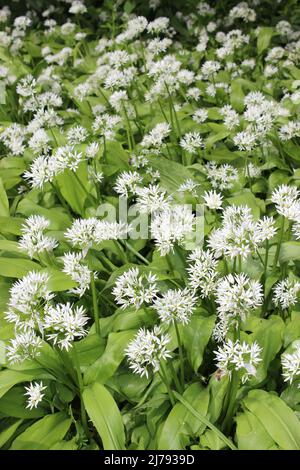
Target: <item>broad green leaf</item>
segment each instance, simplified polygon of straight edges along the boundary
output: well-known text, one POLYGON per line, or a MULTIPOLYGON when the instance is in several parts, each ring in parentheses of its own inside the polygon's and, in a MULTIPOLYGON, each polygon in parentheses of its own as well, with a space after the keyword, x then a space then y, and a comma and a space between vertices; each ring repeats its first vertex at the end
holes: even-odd
POLYGON ((181 183, 185 182, 188 179, 193 179, 193 175, 187 168, 180 164, 174 161, 171 161, 166 158, 162 157, 152 157, 148 159, 151 163, 151 166, 160 173, 160 179, 163 186, 171 192, 177 190, 181 183))
POLYGON ((241 83, 237 78, 237 80, 233 80, 231 83, 231 87, 230 102, 232 106, 236 111, 241 112, 243 111, 244 107, 244 94, 241 83))
MULTIPOLYGON (((204 430, 203 424, 196 419, 184 406, 182 403, 177 403, 172 409, 165 422, 162 430, 158 444, 158 449, 165 450, 184 449, 192 436, 204 430)), ((184 392, 183 396, 194 408, 202 414, 206 416, 209 400, 209 393, 207 389, 202 388, 199 383, 194 383, 184 392)))
POLYGON ((93 385, 84 389, 83 396, 85 407, 89 416, 97 430, 98 433, 101 438, 104 450, 121 450, 125 449, 125 433, 121 415, 116 403, 111 395, 103 385, 99 383, 94 383, 93 385))
POLYGON ((209 384, 210 399, 209 404, 208 413, 210 417, 210 422, 215 423, 218 419, 222 411, 224 401, 228 388, 229 379, 228 376, 224 376, 218 379, 215 373, 210 379, 209 384))
POLYGON ((2 448, 5 443, 11 439, 17 430, 20 425, 23 421, 22 419, 18 419, 20 420, 15 420, 13 423, 8 426, 2 431, 0 433, 0 449, 2 448))
POLYGON ((252 211, 254 218, 258 219, 260 217, 260 213, 264 211, 265 210, 264 203, 261 199, 257 198, 252 194, 250 190, 246 189, 245 189, 231 197, 227 198, 227 202, 231 205, 235 205, 239 206, 244 205, 248 206, 252 211))
POLYGON ((0 412, 5 415, 13 417, 18 418, 28 419, 39 418, 43 416, 47 413, 44 408, 40 406, 31 410, 26 408, 27 404, 25 394, 24 396, 25 391, 24 387, 17 386, 9 390, 0 400, 0 412))
POLYGON ((237 443, 239 450, 269 450, 277 448, 275 442, 256 416, 248 410, 239 415, 235 418, 237 426, 236 431, 236 437, 237 443))
POLYGON ((49 374, 48 374, 42 369, 27 370, 21 371, 7 369, 0 371, 0 398, 9 390, 15 385, 24 382, 28 382, 34 380, 34 379, 49 378, 49 374))
POLYGON ((293 311, 291 314, 290 320, 287 324, 284 333, 284 346, 285 348, 291 344, 294 341, 300 338, 300 312, 298 311, 293 311))
POLYGON ((56 177, 57 182, 61 193, 64 199, 77 214, 84 215, 84 207, 87 196, 86 192, 90 194, 90 190, 88 184, 86 168, 82 164, 76 172, 76 176, 71 170, 65 170, 64 173, 56 177))
POLYGON ((281 263, 297 260, 298 262, 300 259, 300 242, 294 241, 290 241, 286 242, 283 242, 280 247, 279 259, 281 263))
POLYGON ((21 227, 25 220, 21 218, 13 217, 6 217, 0 216, 0 233, 4 234, 9 233, 16 235, 21 235, 21 227))
POLYGON ((46 269, 42 269, 42 271, 48 272, 49 276, 48 287, 50 291, 57 292, 64 291, 75 288, 77 284, 68 275, 57 269, 48 268, 46 269))
POLYGON ((118 368, 124 358, 125 354, 125 349, 130 341, 133 337, 135 333, 135 330, 129 330, 116 333, 110 333, 108 337, 108 341, 104 352, 101 357, 90 366, 86 371, 84 375, 84 381, 87 385, 95 381, 99 382, 104 384, 108 378, 112 376, 118 368))
POLYGON ((276 32, 273 27, 269 27, 265 26, 267 27, 260 27, 259 30, 257 40, 257 50, 259 55, 265 50, 267 49, 271 41, 272 37, 276 32))
POLYGON ((252 390, 243 401, 246 408, 253 413, 264 427, 275 442, 284 450, 300 450, 300 424, 299 420, 293 411, 286 405, 284 401, 277 396, 262 390, 252 390))
POLYGON ((253 377, 253 382, 260 381, 264 380, 267 374, 268 368, 271 362, 282 347, 282 340, 284 329, 284 323, 282 319, 278 316, 273 315, 267 319, 261 319, 260 326, 253 334, 253 341, 255 340, 259 344, 262 349, 261 357, 262 359, 257 369, 257 373, 254 379, 253 377))
POLYGON ((71 418, 67 416, 64 412, 59 412, 44 417, 29 427, 12 442, 11 450, 45 450, 49 449, 57 442, 62 440, 66 434, 71 424, 71 418))
POLYGON ((64 451, 73 450, 77 450, 78 448, 77 444, 76 443, 76 439, 74 438, 72 439, 67 441, 63 440, 57 442, 49 448, 51 449, 49 450, 64 451))
POLYGON ((30 260, 23 259, 17 258, 6 258, 2 257, 0 260, 0 276, 8 277, 13 278, 21 278, 27 274, 31 271, 38 271, 42 268, 40 265, 30 260))
POLYGON ((31 215, 39 215, 43 216, 49 220, 50 224, 49 229, 52 230, 65 230, 71 224, 71 220, 68 214, 67 214, 60 208, 54 208, 48 209, 39 205, 28 199, 24 198, 18 205, 17 212, 24 215, 28 217, 31 215))
POLYGON ((182 333, 183 344, 188 356, 189 361, 192 366, 194 371, 196 372, 202 363, 204 350, 211 336, 212 330, 214 326, 215 322, 215 316, 204 317, 197 315, 193 315, 189 323, 183 328, 182 333))
POLYGON ((9 204, 6 192, 3 185, 2 179, 0 177, 0 216, 5 217, 9 217, 9 204))

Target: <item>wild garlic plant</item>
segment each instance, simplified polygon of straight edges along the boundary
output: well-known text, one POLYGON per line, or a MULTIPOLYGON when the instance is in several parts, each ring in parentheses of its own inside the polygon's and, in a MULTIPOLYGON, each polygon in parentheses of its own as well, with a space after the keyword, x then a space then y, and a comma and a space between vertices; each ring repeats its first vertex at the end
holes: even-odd
POLYGON ((243 2, 175 1, 173 6, 160 0, 120 1, 66 0, 27 6, 18 0, 0 9, 0 223, 1 361, 0 382, 1 446, 5 449, 167 450, 274 449, 299 449, 300 293, 300 205, 299 150, 300 56, 299 7, 291 0, 275 2, 250 0, 243 2))

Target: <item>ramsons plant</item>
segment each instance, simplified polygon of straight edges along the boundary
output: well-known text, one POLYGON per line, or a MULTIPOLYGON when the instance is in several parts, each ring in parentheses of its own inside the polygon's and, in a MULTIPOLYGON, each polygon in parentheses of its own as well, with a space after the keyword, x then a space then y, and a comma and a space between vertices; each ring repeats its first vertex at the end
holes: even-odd
POLYGON ((1 449, 112 450, 300 449, 300 262, 300 107, 300 9, 294 1, 249 0, 245 2, 219 1, 115 1, 62 0, 54 2, 16 2, 0 9, 0 255, 0 445, 1 449))

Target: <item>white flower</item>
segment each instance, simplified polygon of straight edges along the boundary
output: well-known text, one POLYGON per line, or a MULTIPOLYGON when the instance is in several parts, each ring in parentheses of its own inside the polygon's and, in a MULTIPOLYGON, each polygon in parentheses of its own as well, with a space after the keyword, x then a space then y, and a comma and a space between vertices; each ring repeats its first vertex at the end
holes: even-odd
POLYGON ((205 109, 197 109, 194 113, 192 117, 194 121, 200 124, 206 121, 206 120, 208 116, 208 111, 205 109))
POLYGON ((204 62, 202 66, 201 67, 201 71, 205 79, 213 76, 220 70, 221 66, 220 62, 216 61, 209 60, 205 62, 204 62))
POLYGON ((42 155, 34 160, 30 166, 30 168, 24 172, 24 178, 29 180, 32 188, 37 188, 42 189, 44 185, 48 182, 52 182, 55 175, 52 166, 49 165, 49 158, 42 155))
POLYGON ((86 157, 89 159, 94 159, 97 154, 99 150, 99 144, 96 142, 91 142, 86 148, 86 157))
MULTIPOLYGON (((300 347, 298 343, 295 349, 292 353, 284 353, 281 360, 282 364, 283 376, 285 382, 289 382, 290 384, 295 381, 298 381, 300 378, 300 347)), ((299 385, 298 383, 298 387, 299 389, 299 385)))
POLYGON ((10 297, 8 303, 8 310, 6 313, 6 317, 7 321, 14 323, 16 327, 21 326, 23 330, 30 328, 37 328, 42 330, 42 318, 43 308, 46 303, 53 299, 54 295, 48 288, 49 276, 47 273, 36 272, 32 271, 22 278, 14 283, 10 290, 10 297))
POLYGON ((158 372, 160 368, 160 362, 166 360, 171 357, 170 351, 166 348, 170 341, 170 337, 161 333, 160 327, 156 326, 152 330, 148 330, 141 328, 138 332, 134 340, 130 342, 125 351, 125 353, 128 358, 131 369, 142 377, 143 376, 149 377, 149 371, 158 372))
POLYGON ((195 222, 195 217, 190 207, 177 205, 175 206, 170 206, 155 214, 151 224, 151 235, 162 256, 163 256, 170 252, 173 248, 175 243, 183 243, 186 236, 192 234, 195 222))
POLYGON ((87 249, 91 247, 94 241, 94 235, 95 227, 98 221, 96 218, 89 218, 87 219, 77 219, 73 221, 72 225, 64 234, 66 239, 71 242, 72 245, 78 247, 82 249, 87 249))
POLYGON ((291 306, 297 304, 297 295, 300 290, 300 283, 296 281, 293 281, 287 278, 277 283, 274 289, 273 301, 276 307, 280 305, 283 309, 287 309, 291 306))
POLYGON ((69 144, 73 145, 78 144, 83 142, 87 139, 88 135, 88 134, 87 130, 83 127, 79 125, 72 127, 68 130, 67 135, 67 139, 69 144))
POLYGON ((143 180, 142 176, 136 171, 123 171, 117 178, 116 182, 114 186, 114 190, 120 195, 123 197, 128 197, 129 193, 136 194, 137 188, 142 184, 143 180))
POLYGON ((247 2, 240 2, 230 10, 229 14, 229 18, 233 20, 241 18, 244 22, 252 22, 256 20, 256 15, 255 10, 254 10, 249 7, 247 2))
POLYGON ((73 246, 80 248, 86 253, 89 248, 94 244, 98 244, 105 240, 115 240, 124 238, 130 230, 130 226, 122 222, 109 222, 92 218, 86 219, 76 219, 71 226, 65 233, 65 238, 70 241, 73 246))
POLYGON ((209 250, 204 251, 200 248, 196 248, 196 249, 192 251, 188 258, 190 264, 187 269, 189 276, 189 281, 191 288, 195 290, 199 289, 201 298, 209 297, 214 293, 219 275, 216 270, 218 262, 209 250))
POLYGON ((193 196, 197 196, 196 188, 201 185, 190 179, 186 179, 184 183, 180 184, 180 185, 177 191, 180 192, 190 192, 193 196))
POLYGON ((18 333, 14 338, 10 340, 9 344, 6 349, 8 359, 11 364, 20 363, 28 359, 33 359, 39 355, 40 353, 39 349, 42 347, 42 342, 41 338, 37 336, 35 332, 31 330, 23 333, 18 333))
POLYGON ((284 141, 289 140, 295 137, 299 137, 300 135, 300 121, 290 121, 290 122, 282 126, 279 131, 279 136, 280 140, 284 141))
POLYGON ((300 218, 300 200, 298 199, 300 194, 298 189, 294 186, 289 186, 284 184, 279 186, 272 192, 271 197, 271 201, 275 204, 276 210, 279 214, 291 220, 296 220, 300 218))
POLYGON ((230 378, 233 371, 239 372, 241 375, 241 380, 243 384, 252 376, 255 376, 257 371, 256 367, 262 360, 260 356, 262 350, 256 342, 255 342, 250 345, 244 342, 237 341, 233 343, 231 340, 227 340, 222 346, 219 346, 217 351, 215 351, 216 360, 218 369, 220 370, 222 375, 229 375, 230 378))
POLYGON ((225 117, 224 122, 225 126, 230 130, 239 125, 239 116, 237 112, 233 109, 231 105, 224 105, 220 110, 220 114, 225 117))
POLYGON ((216 302, 218 305, 217 312, 219 321, 216 325, 213 334, 214 338, 218 341, 222 341, 226 335, 231 325, 237 325, 240 319, 244 321, 251 310, 259 307, 263 301, 263 292, 262 285, 257 281, 250 279, 246 274, 242 273, 240 274, 230 274, 219 281, 219 282, 216 288, 216 302))
POLYGON ((82 306, 74 308, 69 302, 65 304, 58 304, 55 306, 49 306, 45 309, 44 326, 45 333, 48 340, 52 340, 54 345, 56 345, 61 349, 69 350, 74 340, 85 336, 87 332, 84 328, 89 319, 85 314, 85 310, 82 306))
POLYGON ((209 209, 220 209, 222 206, 222 195, 218 193, 215 191, 206 191, 203 196, 205 203, 209 209))
POLYGON ((94 122, 92 126, 94 133, 103 135, 108 140, 113 138, 115 134, 115 129, 117 125, 121 120, 120 116, 115 115, 115 116, 107 114, 108 113, 102 113, 104 114, 97 115, 94 122))
POLYGON ((117 304, 121 305, 122 309, 132 306, 137 310, 141 307, 143 303, 147 304, 152 303, 158 291, 156 282, 157 280, 156 276, 151 273, 140 273, 138 268, 132 268, 127 271, 117 278, 114 288, 112 292, 115 298, 117 304))
POLYGON ((28 387, 24 387, 26 391, 25 396, 28 396, 27 400, 27 404, 26 408, 32 409, 33 408, 37 408, 37 407, 42 400, 45 394, 41 393, 48 387, 44 386, 42 382, 38 383, 37 382, 33 383, 32 381, 28 387))
POLYGON ((87 266, 83 264, 84 257, 82 253, 76 253, 68 252, 63 257, 63 262, 64 264, 63 271, 70 276, 72 280, 73 280, 78 284, 76 288, 71 289, 70 292, 78 295, 81 297, 89 287, 91 278, 91 272, 87 266))
POLYGON ((72 1, 72 3, 70 9, 69 7, 69 12, 76 15, 85 13, 86 11, 87 13, 87 9, 83 2, 79 0, 76 0, 72 1))
POLYGON ((163 122, 156 125, 150 132, 150 133, 145 135, 141 143, 142 147, 148 148, 153 147, 161 147, 163 144, 164 139, 170 134, 171 130, 170 125, 167 123, 163 122))
POLYGON ((272 217, 265 217, 259 221, 255 222, 249 207, 245 206, 236 206, 232 205, 225 208, 222 215, 222 226, 213 230, 209 236, 208 245, 217 258, 223 255, 232 258, 239 256, 245 259, 249 255, 254 253, 263 242, 273 237, 276 232, 275 223, 272 217))
POLYGON ((29 257, 33 258, 35 254, 39 254, 45 251, 50 252, 56 248, 58 244, 54 238, 44 235, 45 229, 49 227, 50 223, 45 217, 36 215, 32 215, 34 216, 30 216, 22 226, 21 230, 23 235, 19 241, 19 245, 20 249, 26 251, 29 257))
POLYGON ((180 146, 189 153, 194 154, 196 154, 198 149, 204 147, 203 139, 202 138, 198 132, 188 132, 190 133, 186 133, 181 139, 180 142, 180 146))
POLYGON ((242 150, 249 151, 250 151, 256 146, 257 142, 257 135, 249 130, 245 130, 238 133, 234 136, 233 140, 234 144, 238 147, 239 150, 244 151, 242 150))
POLYGON ((195 309, 195 304, 197 300, 193 293, 187 288, 183 289, 173 290, 170 289, 161 296, 163 297, 157 297, 154 301, 153 308, 156 310, 159 317, 162 322, 166 322, 168 324, 174 321, 179 323, 186 324, 190 321, 189 320, 195 309))
POLYGON ((137 210, 143 213, 152 213, 163 210, 163 209, 168 208, 171 200, 170 196, 167 196, 166 191, 161 188, 157 185, 149 185, 149 187, 136 187, 137 199, 137 204, 136 202, 137 210))
POLYGON ((37 130, 36 131, 30 139, 28 143, 29 147, 32 149, 34 154, 45 153, 49 150, 50 146, 49 148, 48 141, 49 143, 50 139, 45 130, 41 128, 37 130))
POLYGON ((82 152, 77 152, 71 145, 67 145, 62 147, 58 147, 54 155, 49 159, 49 163, 53 162, 51 163, 54 169, 54 173, 57 174, 64 172, 67 168, 74 172, 77 170, 80 163, 84 158, 82 152))
POLYGON ((227 164, 217 166, 215 162, 213 161, 207 163, 205 167, 207 174, 207 176, 211 183, 213 188, 220 190, 230 189, 238 179, 238 172, 236 168, 227 164))

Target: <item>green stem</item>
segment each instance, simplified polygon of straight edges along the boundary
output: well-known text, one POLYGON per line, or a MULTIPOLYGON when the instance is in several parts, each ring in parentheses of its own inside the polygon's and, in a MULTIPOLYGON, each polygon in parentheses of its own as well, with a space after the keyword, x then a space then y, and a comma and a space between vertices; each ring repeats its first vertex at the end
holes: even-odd
POLYGON ((277 266, 277 264, 279 257, 280 250, 284 233, 284 228, 285 220, 283 216, 281 216, 281 223, 279 239, 277 245, 272 271, 275 271, 277 266))
POLYGON ((172 405, 173 406, 175 405, 175 401, 174 397, 173 392, 171 389, 164 367, 163 362, 161 362, 160 365, 160 371, 158 372, 161 379, 165 385, 167 389, 168 394, 172 405))
POLYGON ((239 386, 239 374, 237 371, 233 371, 230 383, 230 388, 229 386, 230 393, 229 398, 229 402, 227 410, 223 424, 223 429, 227 434, 230 430, 232 422, 232 418, 234 413, 234 411, 236 404, 236 399, 237 393, 239 386))
POLYGON ((182 396, 175 391, 174 390, 174 394, 176 398, 180 401, 191 414, 215 433, 218 438, 222 441, 232 450, 238 450, 234 444, 215 426, 203 415, 201 414, 192 407, 189 402, 185 400, 182 396))
POLYGON ((95 282, 94 274, 95 273, 91 272, 91 286, 93 305, 93 309, 95 325, 95 329, 97 334, 100 334, 100 330, 99 313, 98 304, 96 287, 95 282))
POLYGON ((269 246, 269 242, 270 241, 266 240, 265 256, 264 265, 264 280, 266 280, 267 269, 268 265, 269 246))
POLYGON ((122 242, 125 246, 128 249, 139 259, 145 264, 148 265, 151 263, 145 258, 137 251, 125 240, 122 241, 122 242))
POLYGON ((173 365, 172 361, 169 361, 169 363, 171 370, 173 379, 176 387, 179 393, 183 393, 183 390, 177 376, 177 374, 173 365))
POLYGON ((242 271, 242 260, 241 255, 238 255, 238 270, 240 274, 242 271))
POLYGON ((77 352, 75 347, 73 344, 72 353, 75 365, 75 367, 77 375, 79 391, 80 403, 81 419, 83 427, 87 437, 89 437, 89 432, 87 418, 82 395, 84 387, 83 380, 80 368, 80 364, 77 352))
POLYGON ((184 363, 183 350, 180 335, 178 325, 176 320, 174 320, 174 324, 176 335, 178 345, 180 361, 180 377, 182 389, 184 389, 184 363))

